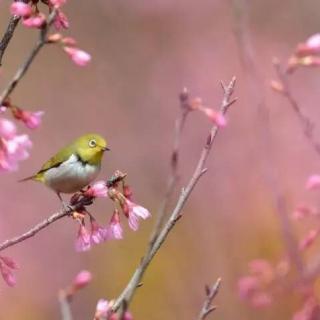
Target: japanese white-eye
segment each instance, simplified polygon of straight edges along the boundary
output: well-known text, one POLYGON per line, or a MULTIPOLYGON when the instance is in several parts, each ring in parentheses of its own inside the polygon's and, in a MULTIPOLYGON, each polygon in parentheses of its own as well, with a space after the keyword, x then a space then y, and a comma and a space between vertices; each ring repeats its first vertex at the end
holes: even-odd
POLYGON ((56 192, 62 202, 61 193, 74 193, 86 186, 96 178, 101 168, 101 162, 104 152, 108 149, 106 140, 98 134, 87 134, 80 137, 70 144, 62 149, 47 161, 37 173, 20 181, 33 180, 38 181, 43 183, 56 192))

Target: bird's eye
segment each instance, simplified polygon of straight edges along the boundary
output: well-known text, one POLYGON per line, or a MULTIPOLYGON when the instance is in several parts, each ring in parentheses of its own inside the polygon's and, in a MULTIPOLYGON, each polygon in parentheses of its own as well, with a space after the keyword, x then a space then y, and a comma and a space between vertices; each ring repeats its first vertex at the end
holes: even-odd
POLYGON ((96 147, 96 141, 93 139, 89 141, 89 146, 93 148, 96 147))

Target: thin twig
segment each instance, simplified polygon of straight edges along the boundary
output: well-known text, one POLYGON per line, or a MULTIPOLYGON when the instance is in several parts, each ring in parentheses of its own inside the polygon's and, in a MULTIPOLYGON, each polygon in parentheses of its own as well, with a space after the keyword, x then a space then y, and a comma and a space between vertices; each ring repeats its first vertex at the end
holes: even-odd
POLYGON ((181 111, 180 116, 176 119, 175 124, 175 130, 173 150, 171 156, 171 162, 170 160, 171 168, 171 172, 168 178, 166 191, 162 202, 158 211, 157 219, 155 225, 154 229, 150 238, 149 246, 152 246, 160 231, 163 224, 165 220, 166 214, 170 200, 175 189, 177 182, 179 179, 178 167, 179 163, 179 155, 180 143, 183 130, 186 120, 187 116, 190 111, 189 105, 186 105, 186 101, 189 99, 186 89, 180 94, 180 107, 181 111))
POLYGON ((200 320, 204 320, 210 313, 216 309, 216 306, 212 306, 212 303, 217 294, 221 284, 221 278, 219 278, 212 286, 211 288, 207 286, 206 287, 206 298, 203 305, 201 310, 197 319, 200 320))
POLYGON ((314 149, 319 156, 320 154, 320 144, 315 137, 314 132, 315 125, 313 121, 305 115, 291 91, 288 79, 288 75, 282 69, 280 63, 277 59, 274 59, 273 64, 281 86, 281 90, 276 90, 286 98, 298 118, 304 134, 307 139, 311 144, 314 149))
POLYGON ((37 55, 41 49, 47 42, 46 37, 53 22, 57 12, 55 7, 50 14, 44 27, 40 31, 38 40, 25 61, 19 68, 13 78, 6 87, 1 94, 0 99, 0 106, 3 104, 15 88, 19 82, 25 74, 29 68, 34 59, 37 55))
MULTIPOLYGON (((127 285, 118 298, 116 299, 112 308, 115 312, 123 305, 123 301, 125 301, 127 306, 129 305, 138 286, 142 279, 144 274, 153 258, 160 248, 170 232, 182 215, 182 210, 198 181, 206 171, 205 164, 210 152, 213 143, 218 133, 219 129, 215 124, 211 129, 201 153, 200 158, 194 172, 189 181, 186 187, 182 189, 179 199, 169 218, 161 230, 158 237, 154 241, 153 245, 148 247, 145 255, 142 259, 140 264, 135 271, 127 285)), ((224 115, 230 106, 237 100, 235 99, 231 100, 234 89, 236 79, 234 77, 227 86, 222 85, 224 93, 221 107, 221 111, 224 115)))
POLYGON ((275 163, 272 158, 274 151, 274 138, 270 129, 270 121, 269 112, 266 104, 264 90, 264 81, 261 76, 255 58, 256 55, 248 26, 250 7, 247 0, 231 0, 231 4, 234 16, 235 24, 235 35, 238 46, 240 58, 243 63, 243 67, 248 77, 248 86, 250 91, 251 97, 250 101, 256 103, 259 120, 264 124, 259 126, 263 147, 260 149, 264 151, 262 158, 264 159, 264 179, 271 192, 272 200, 275 210, 278 216, 285 244, 290 258, 300 275, 302 275, 304 266, 303 261, 298 249, 298 245, 289 218, 286 199, 284 192, 280 189, 278 180, 279 170, 275 165, 270 166, 270 163, 275 163))

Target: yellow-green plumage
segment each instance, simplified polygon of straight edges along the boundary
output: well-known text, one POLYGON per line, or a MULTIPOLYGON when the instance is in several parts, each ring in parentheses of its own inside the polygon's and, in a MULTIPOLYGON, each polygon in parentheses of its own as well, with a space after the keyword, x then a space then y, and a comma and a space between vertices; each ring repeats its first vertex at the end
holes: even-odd
POLYGON ((58 193, 70 193, 78 191, 95 179, 100 170, 101 162, 105 150, 108 150, 106 140, 98 134, 87 134, 78 138, 74 142, 62 149, 55 155, 48 160, 36 174, 23 180, 32 179, 43 183, 58 193))

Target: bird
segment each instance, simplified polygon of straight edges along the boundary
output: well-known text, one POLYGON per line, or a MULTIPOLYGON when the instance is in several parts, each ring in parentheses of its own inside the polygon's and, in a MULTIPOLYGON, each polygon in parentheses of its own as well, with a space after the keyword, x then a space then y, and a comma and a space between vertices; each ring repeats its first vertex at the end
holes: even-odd
POLYGON ((44 184, 55 192, 64 206, 65 205, 61 196, 61 193, 74 193, 80 190, 92 182, 97 176, 101 168, 101 162, 105 151, 110 150, 107 146, 107 142, 103 137, 98 134, 91 133, 80 136, 70 144, 64 147, 47 161, 43 165, 39 171, 33 175, 23 179, 19 182, 31 180, 40 182, 44 184))

